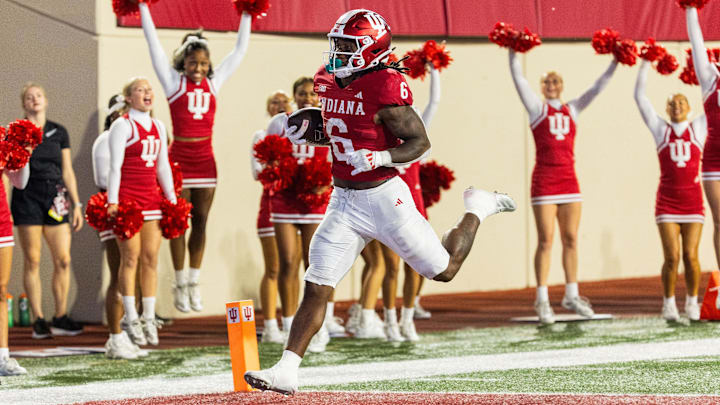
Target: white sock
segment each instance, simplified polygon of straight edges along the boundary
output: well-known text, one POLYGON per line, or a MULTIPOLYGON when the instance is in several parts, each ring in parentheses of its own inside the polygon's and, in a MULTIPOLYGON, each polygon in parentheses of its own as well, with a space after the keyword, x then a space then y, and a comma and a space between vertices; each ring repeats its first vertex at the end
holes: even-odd
POLYGON ((420 301, 419 303, 420 297, 421 296, 416 296, 414 300, 415 307, 420 306, 420 301))
POLYGON ((136 301, 135 296, 124 296, 122 297, 124 312, 125 310, 125 317, 127 321, 132 321, 138 318, 138 315, 136 307, 136 301))
POLYGON ((393 325, 397 324, 397 313, 395 308, 384 308, 384 320, 386 324, 393 325))
POLYGON ((156 297, 142 297, 143 311, 143 319, 150 320, 155 319, 155 309, 156 297))
POLYGON ((363 307, 361 314, 361 324, 368 323, 373 319, 375 314, 375 310, 373 309, 364 309, 363 307))
POLYGON ((184 270, 176 270, 175 273, 176 285, 179 286, 183 286, 187 284, 188 274, 188 270, 186 269, 182 269, 184 270))
POLYGON ((289 350, 284 350, 281 358, 276 365, 276 367, 285 368, 289 368, 297 370, 303 358, 293 352, 289 350))
POLYGON ((401 316, 400 323, 411 322, 413 322, 414 310, 414 308, 407 308, 403 306, 401 312, 401 316))
POLYGON ((111 333, 110 332, 109 337, 112 342, 116 342, 120 341, 123 335, 122 331, 121 333, 115 334, 111 333))
POLYGON ((548 287, 546 286, 538 286, 536 290, 536 302, 548 302, 549 300, 548 287))
POLYGON ((291 316, 289 317, 282 317, 282 321, 283 331, 289 332, 288 331, 290 330, 294 317, 295 316, 291 316))
POLYGON ((686 304, 684 305, 688 305, 692 304, 697 305, 698 299, 698 297, 696 296, 692 296, 686 295, 686 304))
POLYGON ((565 297, 571 299, 579 296, 578 282, 574 282, 572 283, 567 283, 565 286, 565 297))
POLYGON ((189 268, 189 272, 188 283, 191 284, 198 284, 200 275, 200 269, 194 268, 189 268))
POLYGON ((267 319, 265 320, 264 321, 264 325, 265 329, 270 329, 279 330, 277 319, 267 319))
POLYGON ((328 320, 332 320, 334 317, 334 302, 328 302, 326 305, 326 310, 325 319, 328 320))
POLYGON ((664 297, 663 300, 663 304, 667 306, 676 306, 675 296, 670 296, 672 297, 664 297))
POLYGON ((0 348, 0 360, 7 359, 9 358, 9 348, 5 347, 4 348, 0 348))

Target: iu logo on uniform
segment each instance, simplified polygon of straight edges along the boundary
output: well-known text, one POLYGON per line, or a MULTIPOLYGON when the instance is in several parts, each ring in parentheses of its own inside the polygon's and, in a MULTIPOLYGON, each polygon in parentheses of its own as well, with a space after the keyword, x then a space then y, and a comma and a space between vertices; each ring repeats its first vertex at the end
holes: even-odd
POLYGON ((669 143, 670 153, 671 160, 677 163, 677 167, 686 167, 686 163, 691 159, 691 143, 686 141, 680 140, 676 140, 678 141, 669 143))
POLYGON ((564 140, 566 135, 570 132, 570 117, 561 113, 555 113, 554 115, 548 116, 549 126, 550 133, 555 136, 558 141, 564 140))
POLYGON ((150 135, 145 139, 141 140, 142 147, 141 158, 143 160, 146 162, 146 167, 153 167, 157 158, 159 152, 160 146, 160 139, 156 139, 155 136, 150 135))
POLYGON ((211 94, 203 91, 202 89, 197 88, 192 92, 186 93, 188 98, 188 111, 193 114, 193 119, 198 120, 203 119, 203 115, 209 111, 210 103, 210 98, 211 94))

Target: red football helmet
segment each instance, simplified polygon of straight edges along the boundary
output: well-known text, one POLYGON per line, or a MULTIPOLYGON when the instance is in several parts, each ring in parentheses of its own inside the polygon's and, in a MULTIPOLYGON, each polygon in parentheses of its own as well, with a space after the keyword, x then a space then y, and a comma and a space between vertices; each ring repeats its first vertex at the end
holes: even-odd
POLYGON ((364 9, 355 9, 347 12, 339 17, 328 36, 330 44, 330 51, 325 53, 326 70, 341 78, 347 77, 355 73, 376 66, 391 53, 391 29, 383 17, 372 11, 364 9), (338 42, 341 38, 354 41, 356 48, 352 51, 345 49, 338 49, 338 42), (342 59, 338 59, 338 55, 347 55, 347 62, 343 63, 342 59))

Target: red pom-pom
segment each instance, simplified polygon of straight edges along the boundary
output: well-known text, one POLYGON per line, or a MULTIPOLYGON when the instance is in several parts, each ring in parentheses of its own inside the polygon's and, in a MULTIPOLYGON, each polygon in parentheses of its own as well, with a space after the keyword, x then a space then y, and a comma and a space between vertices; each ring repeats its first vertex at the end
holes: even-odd
POLYGON ((298 169, 297 159, 291 156, 276 161, 271 164, 266 166, 258 176, 258 180, 262 183, 264 188, 273 192, 278 192, 287 189, 294 183, 294 179, 298 169))
POLYGON ((107 209, 107 194, 104 192, 99 192, 90 197, 87 203, 85 211, 85 218, 87 223, 92 227, 98 231, 104 231, 110 229, 111 226, 108 220, 107 209))
POLYGON ((617 42, 613 52, 614 57, 619 63, 631 66, 635 65, 638 52, 637 46, 633 40, 629 39, 624 39, 621 41, 617 42))
POLYGON ((0 147, 2 149, 2 153, 0 156, 4 156, 3 163, 4 161, 4 168, 8 170, 20 170, 27 164, 30 158, 30 153, 25 148, 18 144, 13 142, 4 141, 0 147))
POLYGON ((511 25, 503 22, 497 22, 494 27, 492 31, 488 35, 490 41, 502 47, 510 48, 514 42, 514 38, 516 38, 519 34, 511 25))
POLYGON ((302 165, 299 166, 297 176, 295 183, 295 191, 299 200, 311 207, 317 207, 327 204, 332 190, 330 186, 332 182, 332 171, 331 164, 327 159, 316 156, 315 157, 304 160, 302 165), (323 188, 327 189, 321 193, 317 192, 323 188))
POLYGON ((259 162, 263 164, 269 164, 291 156, 293 151, 292 144, 286 137, 274 134, 270 134, 265 137, 254 145, 254 153, 259 162))
POLYGON ((678 60, 671 54, 667 53, 661 57, 657 62, 656 69, 660 74, 664 75, 668 75, 672 73, 678 69, 679 65, 678 60))
POLYGON ((172 161, 171 160, 170 165, 172 173, 174 188, 176 196, 179 197, 182 191, 183 185, 183 177, 181 168, 179 163, 172 161))
POLYGON ((512 45, 513 50, 520 53, 524 53, 528 51, 537 46, 541 45, 542 42, 540 38, 537 33, 533 33, 526 27, 522 32, 518 32, 517 36, 516 36, 512 45))
POLYGON ((710 0, 676 0, 678 5, 683 8, 693 7, 699 9, 703 8, 709 1, 710 0))
POLYGON ((408 74, 412 79, 419 78, 424 79, 426 72, 426 61, 422 50, 411 50, 406 53, 402 63, 405 67, 409 69, 408 74))
POLYGON ((612 53, 616 47, 616 44, 619 40, 619 33, 611 29, 602 29, 597 31, 593 34, 592 41, 591 40, 592 46, 598 54, 605 54, 612 53))
POLYGON ((142 228, 144 221, 144 217, 141 210, 135 201, 131 200, 123 200, 119 202, 117 214, 109 221, 111 222, 114 234, 121 240, 127 240, 131 238, 142 228))
POLYGON ((129 0, 112 0, 113 10, 118 17, 125 16, 129 16, 134 15, 139 13, 139 9, 138 4, 144 2, 149 4, 157 2, 159 0, 137 0, 133 1, 129 0))
POLYGON ((252 19, 265 17, 267 15, 267 11, 270 7, 269 0, 232 0, 235 7, 239 15, 246 11, 250 15, 254 18, 252 19))
POLYGON ((391 53, 388 57, 387 63, 390 64, 394 62, 398 62, 399 59, 397 57, 394 53, 391 53))
POLYGON ((448 66, 453 60, 449 53, 445 48, 445 44, 444 42, 439 45, 434 40, 430 40, 425 42, 423 46, 423 52, 425 55, 426 60, 432 63, 435 69, 440 71, 448 66))
POLYGON ((651 62, 655 62, 661 58, 667 53, 666 49, 662 46, 656 43, 654 38, 648 38, 645 42, 640 51, 639 56, 643 59, 647 60, 651 62))
POLYGON ((515 52, 524 53, 541 44, 542 42, 538 34, 532 32, 526 27, 523 31, 519 31, 513 28, 512 25, 502 22, 497 22, 489 35, 489 40, 494 43, 498 44, 499 46, 513 49, 515 52))
POLYGON ((191 216, 192 204, 181 198, 177 198, 177 204, 172 204, 168 199, 163 199, 161 205, 162 217, 160 221, 160 226, 163 237, 167 239, 174 239, 179 237, 184 234, 188 227, 188 221, 191 216))
POLYGON ((441 165, 434 161, 430 161, 420 165, 420 181, 424 203, 426 208, 431 206, 440 200, 440 191, 443 189, 448 190, 455 179, 453 171, 443 165, 441 165))
MULTIPOLYGON (((692 55, 692 49, 686 49, 686 64, 681 73, 679 77, 681 81, 689 85, 699 85, 694 68, 694 63, 692 55)), ((707 56, 710 62, 717 64, 720 59, 720 48, 713 48, 711 49, 707 49, 707 56)))
POLYGON ((23 147, 27 146, 33 148, 40 144, 43 138, 43 130, 28 120, 16 120, 8 125, 8 128, 6 138, 9 142, 15 143, 23 147))

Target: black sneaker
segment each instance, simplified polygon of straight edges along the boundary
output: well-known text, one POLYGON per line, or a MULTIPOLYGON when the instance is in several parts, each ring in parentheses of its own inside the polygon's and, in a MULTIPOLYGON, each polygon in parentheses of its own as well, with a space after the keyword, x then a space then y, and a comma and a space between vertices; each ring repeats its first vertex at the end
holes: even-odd
POLYGON ((74 321, 66 315, 59 318, 53 317, 52 323, 50 329, 53 335, 60 336, 75 336, 83 332, 83 327, 74 321))
POLYGON ((32 326, 32 339, 43 339, 50 338, 51 334, 49 326, 47 322, 44 318, 37 318, 32 326))

